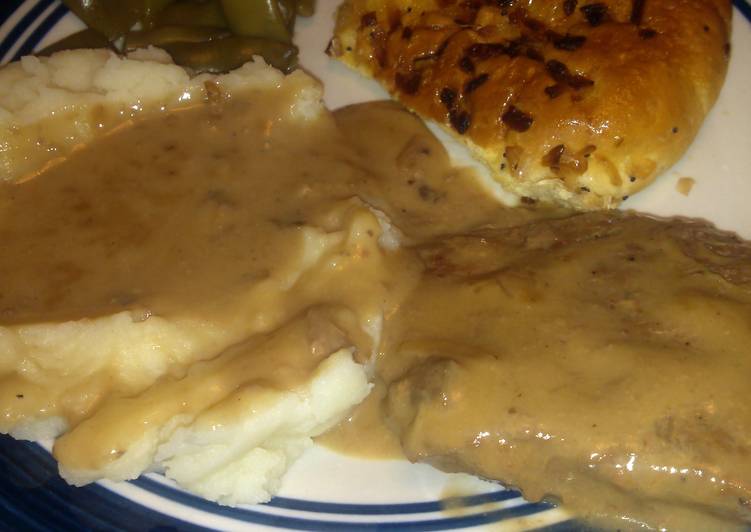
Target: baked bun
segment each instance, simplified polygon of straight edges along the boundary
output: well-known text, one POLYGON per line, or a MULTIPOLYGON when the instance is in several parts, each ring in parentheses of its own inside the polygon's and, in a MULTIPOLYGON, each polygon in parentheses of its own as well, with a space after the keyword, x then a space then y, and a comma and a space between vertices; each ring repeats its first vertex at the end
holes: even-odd
POLYGON ((335 34, 328 53, 382 83, 394 96, 423 117, 434 120, 468 145, 504 187, 520 196, 586 210, 616 207, 623 199, 645 187, 684 153, 717 97, 727 69, 731 10, 730 0, 607 0, 599 2, 568 0, 347 0, 339 9, 335 34))

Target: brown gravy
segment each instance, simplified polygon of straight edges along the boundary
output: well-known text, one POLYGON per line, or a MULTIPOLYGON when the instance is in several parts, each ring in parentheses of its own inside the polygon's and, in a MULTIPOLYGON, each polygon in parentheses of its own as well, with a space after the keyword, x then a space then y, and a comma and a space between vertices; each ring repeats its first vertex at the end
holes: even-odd
POLYGON ((744 244, 699 222, 658 220, 627 214, 570 215, 561 212, 500 208, 467 172, 451 168, 445 150, 415 117, 386 102, 347 108, 304 125, 274 120, 289 102, 258 96, 141 119, 77 152, 32 181, 0 187, 0 324, 8 338, 29 324, 88 319, 125 311, 178 320, 199 318, 224 332, 186 360, 173 361, 156 387, 156 377, 129 385, 111 367, 81 379, 58 371, 37 379, 7 352, 0 368, 2 430, 28 416, 63 415, 72 429, 56 444, 56 457, 72 467, 97 468, 131 445, 135 429, 221 399, 246 382, 274 378, 282 387, 305 378, 316 360, 313 337, 322 338, 324 354, 348 342, 364 361, 375 351, 377 390, 350 419, 320 441, 356 455, 396 457, 402 448, 407 458, 497 479, 521 488, 530 500, 556 496, 573 510, 610 524, 693 527, 709 516, 728 526, 747 519, 751 478, 751 409, 744 398, 751 373, 751 250, 744 244), (376 241, 385 232, 368 204, 383 212, 403 235, 402 249, 386 251, 376 241), (384 316, 384 337, 380 345, 364 324, 384 316), (321 247, 330 259, 309 264, 305 242, 321 247), (321 314, 346 340, 315 327, 321 314), (279 364, 294 369, 286 376, 275 371, 279 364))
MULTIPOLYGON (((140 119, 96 141, 33 179, 0 186, 0 284, 0 430, 9 431, 20 425, 52 416, 62 417, 69 431, 58 442, 55 455, 71 468, 102 468, 137 439, 140 433, 123 427, 158 424, 180 413, 194 413, 252 379, 274 381, 285 353, 264 359, 248 348, 253 364, 238 374, 221 372, 217 397, 193 387, 190 398, 176 393, 170 402, 151 385, 178 387, 196 361, 214 359, 231 345, 248 343, 318 309, 310 334, 308 351, 296 350, 301 358, 288 364, 311 369, 310 356, 317 360, 346 344, 355 347, 357 360, 369 360, 376 347, 382 316, 404 297, 419 276, 419 262, 411 255, 384 250, 378 239, 386 236, 378 214, 358 197, 357 191, 376 191, 386 186, 347 144, 329 113, 310 121, 288 117, 298 87, 289 86, 283 91, 265 91, 140 119), (326 328, 333 322, 346 338, 334 346, 326 328), (132 407, 140 402, 160 404, 156 412, 132 407), (74 347, 53 345, 55 337, 78 342, 74 347), (92 336, 80 340, 78 329, 92 336), (141 352, 128 348, 139 341, 141 352)), ((425 201, 415 192, 414 206, 425 201)), ((401 214, 411 213, 407 202, 401 214)))
MULTIPOLYGON (((459 211, 468 218, 457 221, 442 213, 450 224, 437 235, 423 235, 414 246, 426 269, 419 284, 386 324, 386 338, 377 361, 377 385, 370 399, 348 420, 320 440, 326 445, 361 456, 395 456, 386 432, 399 435, 402 451, 412 460, 429 462, 448 471, 466 471, 521 487, 532 501, 550 497, 606 527, 665 526, 682 530, 737 526, 751 518, 748 508, 751 486, 751 410, 743 396, 751 375, 751 245, 697 220, 663 220, 622 213, 584 214, 560 219, 560 213, 547 212, 544 219, 503 219, 509 210, 486 209, 484 199, 475 199, 459 211)), ((347 113, 368 112, 354 107, 347 113)))
POLYGON ((551 496, 571 509, 614 527, 614 518, 630 527, 645 525, 685 530, 737 527, 749 518, 748 503, 751 487, 751 408, 745 398, 751 370, 748 348, 751 343, 751 248, 699 222, 658 220, 625 214, 588 214, 504 230, 486 229, 418 246, 427 269, 419 285, 386 326, 387 336, 377 373, 389 386, 383 415, 399 436, 406 456, 452 471, 467 471, 521 488, 527 497, 536 500, 551 496))

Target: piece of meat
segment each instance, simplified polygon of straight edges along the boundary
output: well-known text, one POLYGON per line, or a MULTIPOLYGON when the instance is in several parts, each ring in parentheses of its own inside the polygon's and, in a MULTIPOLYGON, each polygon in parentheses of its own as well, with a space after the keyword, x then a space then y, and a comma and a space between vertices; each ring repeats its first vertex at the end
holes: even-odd
POLYGON ((627 214, 588 213, 565 220, 549 220, 502 230, 488 230, 440 240, 418 248, 428 272, 410 299, 392 320, 392 328, 378 372, 390 385, 387 406, 388 421, 400 437, 407 457, 451 471, 464 471, 520 488, 530 501, 551 497, 587 518, 609 527, 662 526, 678 530, 732 528, 751 521, 751 407, 746 397, 751 368, 751 245, 699 221, 657 219, 627 214))

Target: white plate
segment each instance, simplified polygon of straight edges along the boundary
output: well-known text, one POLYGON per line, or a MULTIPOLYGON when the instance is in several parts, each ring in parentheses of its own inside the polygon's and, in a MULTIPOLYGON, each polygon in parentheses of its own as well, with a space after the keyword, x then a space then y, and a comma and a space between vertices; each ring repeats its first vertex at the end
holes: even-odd
MULTIPOLYGON (((560 510, 546 504, 529 504, 516 493, 468 476, 444 474, 428 466, 395 461, 367 461, 340 456, 321 448, 314 448, 292 467, 278 496, 268 504, 230 510, 182 492, 158 475, 149 475, 132 482, 116 484, 105 482, 83 488, 70 488, 57 476, 55 463, 42 447, 0 436, 0 529, 59 530, 133 530, 156 529, 198 530, 208 528, 239 530, 248 528, 277 527, 311 530, 433 530, 492 526, 492 530, 524 530, 544 527, 549 530, 576 530, 581 526, 560 510), (448 493, 465 495, 459 504, 439 502, 448 493)), ((686 156, 648 189, 625 202, 625 207, 656 214, 696 216, 711 220, 719 226, 751 239, 751 208, 747 206, 751 193, 751 116, 747 100, 751 83, 751 71, 746 67, 751 53, 751 6, 743 0, 736 0, 732 45, 733 52, 728 79, 717 104, 686 156), (680 177, 691 177, 697 182, 688 196, 680 195, 675 186, 680 177)), ((333 27, 333 12, 339 0, 319 0, 315 17, 298 22, 297 37, 302 65, 326 84, 325 102, 332 108, 356 102, 388 97, 376 83, 366 80, 323 54, 333 27)), ((4 62, 41 48, 83 27, 57 0, 2 0, 0 7, 0 59, 4 62)), ((459 163, 468 160, 460 148, 451 142, 449 149, 459 163)))

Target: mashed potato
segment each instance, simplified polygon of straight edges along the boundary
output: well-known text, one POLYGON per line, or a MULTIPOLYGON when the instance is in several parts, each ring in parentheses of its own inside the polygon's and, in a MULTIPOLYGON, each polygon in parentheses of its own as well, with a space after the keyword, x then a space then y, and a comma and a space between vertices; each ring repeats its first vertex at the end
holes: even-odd
POLYGON ((25 439, 58 437, 53 450, 64 478, 78 485, 104 478, 131 479, 148 470, 160 470, 191 491, 226 504, 268 501, 288 466, 316 436, 343 418, 369 391, 366 366, 378 342, 382 320, 404 289, 390 278, 410 268, 393 250, 399 243, 381 214, 351 195, 348 183, 362 179, 362 170, 346 162, 331 115, 322 107, 320 85, 302 72, 284 76, 258 60, 224 76, 189 76, 155 49, 124 58, 102 50, 61 52, 48 58, 27 57, 0 70, 1 171, 0 234, 5 249, 0 259, 0 431, 25 439))
MULTIPOLYGON (((137 425, 145 420, 141 406, 157 397, 169 403, 171 395, 190 396, 200 404, 200 398, 186 388, 203 385, 207 374, 199 369, 184 379, 166 382, 152 388, 136 400, 112 400, 88 424, 84 424, 59 440, 55 454, 61 459, 61 475, 72 484, 81 485, 103 478, 122 480, 135 478, 147 469, 161 471, 185 488, 206 498, 230 505, 267 501, 278 488, 282 477, 290 465, 312 442, 311 438, 319 435, 342 419, 351 408, 365 398, 370 389, 363 367, 353 362, 351 349, 342 349, 324 359, 305 380, 288 389, 249 379, 236 385, 234 391, 222 390, 220 395, 227 395, 212 404, 202 404, 200 413, 184 411, 163 419, 152 429, 140 432, 137 425), (121 426, 114 438, 121 438, 123 427, 140 433, 116 459, 99 469, 90 469, 75 460, 67 460, 69 454, 78 454, 82 448, 89 448, 91 439, 96 442, 110 434, 108 414, 114 411, 121 426), (125 403, 129 412, 118 411, 125 403)), ((290 341, 300 324, 296 323, 260 346, 260 350, 284 348, 273 352, 276 359, 299 357, 304 344, 293 346, 290 341)), ((242 347, 229 352, 224 358, 242 353, 242 347)))
MULTIPOLYGON (((172 63, 170 57, 160 49, 151 48, 135 51, 125 58, 105 49, 64 51, 45 57, 27 56, 0 69, 0 180, 14 179, 35 174, 49 164, 61 161, 70 151, 130 119, 150 111, 180 107, 209 97, 215 84, 227 91, 277 87, 283 83, 284 75, 259 60, 224 75, 204 74, 192 77, 182 68, 172 63)), ((300 94, 294 112, 311 118, 320 112, 320 89, 311 82, 308 90, 300 94)))

